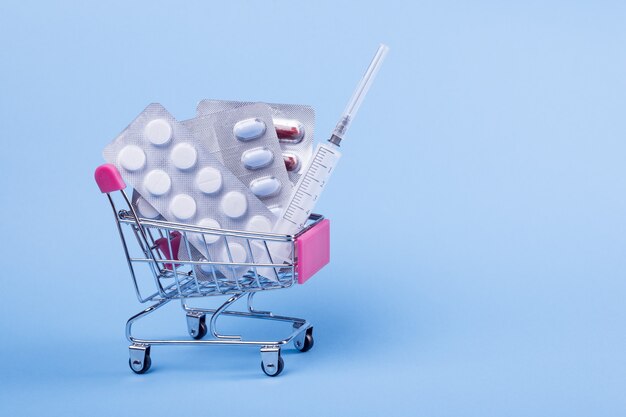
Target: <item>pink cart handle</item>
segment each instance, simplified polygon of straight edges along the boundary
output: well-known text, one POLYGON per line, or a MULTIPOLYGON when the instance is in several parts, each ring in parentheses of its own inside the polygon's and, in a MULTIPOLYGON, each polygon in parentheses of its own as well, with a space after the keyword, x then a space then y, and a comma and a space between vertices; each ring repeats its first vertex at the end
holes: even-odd
POLYGON ((330 221, 325 219, 305 232, 296 239, 296 245, 297 261, 296 270, 298 274, 298 283, 302 284, 310 278, 322 268, 330 262, 330 221))
POLYGON ((126 185, 116 167, 112 164, 104 164, 96 168, 94 177, 102 193, 110 193, 115 191, 119 191, 126 188, 126 185))

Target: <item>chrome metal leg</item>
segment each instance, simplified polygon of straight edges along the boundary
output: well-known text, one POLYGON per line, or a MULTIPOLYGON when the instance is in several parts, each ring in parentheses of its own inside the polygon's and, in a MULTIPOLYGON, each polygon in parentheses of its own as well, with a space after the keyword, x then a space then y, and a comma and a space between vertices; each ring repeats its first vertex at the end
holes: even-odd
POLYGON ((262 315, 272 316, 272 313, 269 311, 265 311, 255 310, 253 306, 254 296, 257 292, 250 292, 248 295, 247 306, 250 313, 262 315))
POLYGON ((145 309, 144 310, 128 319, 126 326, 126 336, 129 342, 136 344, 136 343, 140 344, 144 343, 142 340, 134 338, 132 335, 132 326, 134 322, 147 315, 152 313, 166 304, 172 300, 169 299, 165 299, 145 309))
POLYGON ((212 315, 210 321, 210 329, 211 333, 215 338, 220 339, 224 339, 241 340, 241 336, 237 335, 220 335, 217 331, 216 327, 216 323, 217 319, 221 313, 225 311, 229 306, 242 297, 246 293, 241 293, 231 297, 218 308, 212 315))
POLYGON ((132 327, 135 322, 162 307, 174 299, 165 299, 145 309, 133 316, 127 321, 126 330, 127 339, 131 342, 129 349, 129 364, 133 372, 140 374, 147 372, 151 365, 150 351, 151 345, 226 345, 261 346, 262 370, 269 376, 278 376, 284 368, 284 362, 281 356, 281 347, 293 341, 296 349, 304 352, 310 349, 313 344, 312 334, 313 328, 306 320, 261 312, 248 308, 248 311, 226 311, 232 304, 248 293, 241 293, 232 296, 218 308, 214 310, 190 307, 183 301, 182 306, 186 314, 186 320, 189 333, 195 340, 173 339, 143 339, 132 336, 132 327), (235 335, 222 335, 217 332, 216 325, 217 318, 222 315, 251 318, 291 323, 294 329, 286 338, 278 340, 243 340, 241 336, 235 335), (207 334, 206 314, 211 314, 209 326, 213 337, 206 340, 199 340, 207 334))

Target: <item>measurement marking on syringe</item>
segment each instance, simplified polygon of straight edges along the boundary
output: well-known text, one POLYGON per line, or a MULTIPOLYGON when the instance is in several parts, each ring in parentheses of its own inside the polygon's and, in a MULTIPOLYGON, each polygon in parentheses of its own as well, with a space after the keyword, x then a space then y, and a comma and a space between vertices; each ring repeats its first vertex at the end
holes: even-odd
POLYGON ((298 223, 297 223, 293 221, 289 218, 288 217, 284 217, 285 220, 288 221, 293 224, 297 226, 298 226, 298 223))
POLYGON ((292 221, 292 218, 296 218, 297 221, 297 219, 297 212, 300 212, 305 211, 302 208, 296 205, 290 204, 283 217, 284 219, 289 221, 292 223, 297 225, 298 223, 295 221, 292 221), (299 209, 301 210, 296 210, 292 205, 299 209))
POLYGON ((318 198, 326 183, 340 154, 331 151, 322 147, 315 154, 311 163, 291 199, 285 211, 283 218, 291 223, 300 227, 306 222, 312 206, 318 198))

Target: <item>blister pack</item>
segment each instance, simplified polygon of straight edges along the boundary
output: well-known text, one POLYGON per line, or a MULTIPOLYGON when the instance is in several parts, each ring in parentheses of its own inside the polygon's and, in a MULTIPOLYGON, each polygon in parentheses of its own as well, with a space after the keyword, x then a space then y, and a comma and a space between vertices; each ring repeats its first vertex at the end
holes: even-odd
MULTIPOLYGON (((312 154, 313 148, 315 117, 315 112, 313 108, 307 105, 287 104, 269 104, 275 130, 280 143, 284 162, 291 182, 295 185, 300 177, 312 154)), ((253 104, 253 102, 227 101, 220 100, 204 99, 197 105, 197 112, 198 116, 211 114, 229 109, 237 108, 253 104)))
MULTIPOLYGON (((274 223, 275 217, 260 200, 251 193, 246 186, 207 150, 204 145, 193 136, 190 131, 180 124, 160 104, 151 104, 111 143, 104 148, 103 155, 106 161, 116 166, 124 178, 156 212, 161 214, 167 221, 206 227, 245 231, 262 231, 274 223), (259 228, 259 219, 263 219, 263 226, 259 228)), ((205 259, 215 262, 248 262, 250 254, 243 239, 219 237, 220 235, 191 233, 187 239, 205 259)), ((227 267, 217 267, 226 276, 230 275, 235 279, 247 271, 227 267)), ((142 216, 149 206, 142 207, 141 199, 136 199, 137 207, 142 216)), ((181 248, 179 255, 187 253, 186 248, 181 248)))
POLYGON ((288 199, 291 193, 292 185, 281 156, 282 152, 273 126, 271 113, 268 105, 261 103, 256 103, 251 105, 239 107, 204 116, 200 116, 183 123, 191 130, 193 135, 204 143, 209 143, 211 147, 219 147, 219 159, 262 201, 277 215, 283 209, 283 203, 288 199))
POLYGON ((138 193, 134 188, 131 200, 132 205, 139 217, 156 220, 164 220, 163 216, 138 193))

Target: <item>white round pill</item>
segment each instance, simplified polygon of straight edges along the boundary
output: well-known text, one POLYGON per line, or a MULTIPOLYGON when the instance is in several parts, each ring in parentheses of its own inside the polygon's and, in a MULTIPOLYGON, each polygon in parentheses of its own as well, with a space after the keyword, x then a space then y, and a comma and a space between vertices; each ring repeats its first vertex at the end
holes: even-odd
POLYGON ((125 169, 129 171, 136 171, 143 168, 146 162, 146 156, 142 149, 135 145, 128 145, 121 149, 118 155, 118 163, 125 169))
POLYGON ((255 215, 247 222, 246 230, 254 232, 265 233, 269 233, 272 229, 272 223, 267 217, 260 215, 255 215))
MULTIPOLYGON (((208 264, 200 264, 199 267, 204 273, 211 274, 213 269, 212 265, 208 264)), ((199 259, 201 262, 205 262, 209 261, 205 258, 203 257, 199 259)))
POLYGON ((247 210, 247 200, 245 195, 237 191, 231 191, 224 196, 221 201, 221 208, 224 213, 229 217, 234 218, 239 218, 245 214, 247 210))
POLYGON ((152 219, 157 218, 160 214, 155 208, 146 201, 143 197, 139 197, 136 201, 137 209, 139 210, 139 214, 143 217, 152 219))
POLYGON ((170 191, 171 185, 171 180, 167 173, 160 169, 156 169, 149 172, 144 179, 144 185, 147 190, 152 194, 156 196, 160 196, 165 194, 170 191))
POLYGON ((197 152, 194 146, 190 144, 186 143, 180 143, 174 147, 170 155, 172 161, 174 165, 179 169, 184 170, 188 169, 192 167, 196 164, 197 156, 197 152))
POLYGON ((277 217, 280 217, 281 213, 282 215, 282 210, 283 210, 282 206, 276 206, 269 208, 272 213, 277 217))
POLYGON ((191 218, 195 215, 196 211, 196 203, 193 198, 186 194, 177 194, 171 201, 169 207, 172 214, 177 218, 181 220, 187 220, 191 218))
MULTIPOLYGON (((204 218, 196 224, 200 227, 217 228, 221 228, 220 223, 214 219, 210 218, 204 218)), ((214 243, 219 240, 221 236, 216 234, 208 234, 198 234, 200 237, 202 243, 206 242, 208 244, 214 243), (204 237, 204 240, 201 238, 204 237)))
POLYGON ((223 258, 225 262, 231 262, 231 258, 233 263, 243 263, 247 261, 248 255, 246 250, 243 245, 233 242, 228 244, 228 248, 230 251, 230 257, 228 256, 228 252, 226 247, 224 247, 223 254, 223 258))
POLYGON ((201 169, 196 176, 196 184, 199 189, 204 193, 208 194, 212 194, 217 192, 221 189, 222 185, 222 176, 220 171, 214 168, 210 167, 206 167, 201 169))
POLYGON ((146 137, 152 144, 157 145, 162 145, 167 144, 170 140, 172 136, 172 127, 166 120, 162 119, 156 119, 151 121, 146 125, 144 129, 144 133, 146 137))

